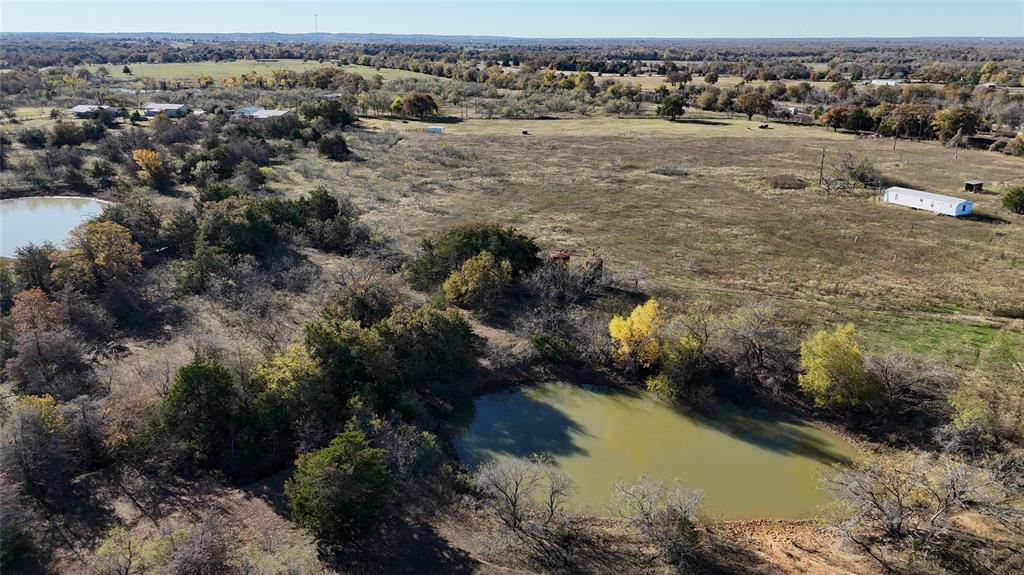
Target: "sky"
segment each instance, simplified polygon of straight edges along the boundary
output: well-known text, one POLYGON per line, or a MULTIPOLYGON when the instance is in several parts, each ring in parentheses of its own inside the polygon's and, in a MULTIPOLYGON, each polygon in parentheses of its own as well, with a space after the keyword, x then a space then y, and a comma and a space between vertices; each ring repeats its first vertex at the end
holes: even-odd
POLYGON ((0 0, 0 32, 185 32, 202 33, 253 32, 306 33, 314 31, 314 13, 319 32, 509 36, 529 38, 582 37, 740 38, 863 37, 1024 37, 1024 0, 714 0, 665 0, 659 1, 595 0, 522 0, 515 2, 486 0, 432 1, 391 0, 311 2, 279 0, 215 0, 203 2, 147 0, 0 0))

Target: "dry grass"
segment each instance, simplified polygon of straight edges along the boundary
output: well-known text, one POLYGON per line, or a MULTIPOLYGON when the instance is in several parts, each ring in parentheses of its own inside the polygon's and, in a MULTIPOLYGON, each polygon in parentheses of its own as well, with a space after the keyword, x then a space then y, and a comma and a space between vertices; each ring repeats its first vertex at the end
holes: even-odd
MULTIPOLYGON (((914 338, 925 311, 939 313, 941 321, 959 322, 964 314, 984 314, 1014 298, 1024 287, 1024 222, 1000 208, 998 195, 972 196, 978 212, 997 218, 989 220, 954 219, 883 204, 869 190, 856 197, 827 197, 812 186, 805 190, 773 190, 769 179, 783 173, 816 183, 822 146, 830 159, 845 151, 871 159, 887 177, 936 192, 958 193, 966 177, 980 177, 996 191, 1023 173, 1021 160, 983 151, 962 151, 955 161, 950 151, 937 144, 901 141, 894 152, 890 141, 856 138, 815 128, 777 125, 757 131, 756 122, 711 115, 688 122, 602 118, 544 121, 471 120, 449 126, 443 136, 423 134, 421 124, 373 121, 374 133, 352 134, 351 144, 364 161, 344 164, 330 163, 304 151, 301 162, 315 163, 321 169, 288 176, 302 190, 322 181, 351 196, 366 213, 367 220, 412 251, 418 239, 446 224, 467 219, 490 219, 513 224, 537 236, 545 249, 566 248, 578 253, 600 252, 616 274, 631 277, 639 269, 648 288, 688 297, 709 297, 729 305, 747 299, 774 298, 811 323, 851 318, 873 325, 885 323, 887 333, 914 338), (686 175, 660 175, 658 166, 685 166, 686 175)), ((960 331, 940 329, 928 333, 945 333, 959 346, 960 331)))

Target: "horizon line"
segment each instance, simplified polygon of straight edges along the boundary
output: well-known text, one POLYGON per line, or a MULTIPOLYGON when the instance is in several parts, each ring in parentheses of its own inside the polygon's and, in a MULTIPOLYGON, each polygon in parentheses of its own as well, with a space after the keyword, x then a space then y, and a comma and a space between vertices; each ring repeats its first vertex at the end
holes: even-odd
POLYGON ((0 35, 41 35, 129 36, 164 35, 187 36, 250 36, 269 35, 303 37, 353 36, 358 37, 421 37, 442 39, 449 38, 458 38, 500 40, 643 40, 662 41, 685 40, 1019 40, 1024 41, 1024 36, 950 35, 919 36, 915 35, 901 36, 863 36, 857 35, 841 36, 531 36, 468 34, 448 34, 401 32, 287 32, 266 31, 246 32, 226 32, 123 31, 6 31, 0 30, 0 35))

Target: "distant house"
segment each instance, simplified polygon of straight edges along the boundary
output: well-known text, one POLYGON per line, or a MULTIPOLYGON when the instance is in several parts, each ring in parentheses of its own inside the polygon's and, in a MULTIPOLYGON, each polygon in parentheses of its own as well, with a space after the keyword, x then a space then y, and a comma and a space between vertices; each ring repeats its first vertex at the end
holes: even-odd
POLYGON ((262 108, 255 106, 247 106, 233 110, 232 115, 238 117, 247 117, 252 115, 262 110, 262 108))
POLYGON ((887 189, 884 196, 886 202, 916 209, 924 210, 939 214, 957 217, 969 215, 972 211, 973 203, 968 200, 912 189, 894 186, 887 189))
POLYGON ((428 126, 425 131, 430 134, 443 134, 445 129, 441 126, 428 126))
POLYGON ((100 109, 106 110, 115 116, 119 113, 118 109, 112 106, 100 105, 76 105, 69 110, 77 118, 88 118, 93 116, 100 109))
POLYGON ((144 115, 148 117, 152 117, 162 113, 169 117, 178 117, 186 115, 189 111, 188 106, 183 104, 157 103, 151 102, 143 106, 144 115))
POLYGON ((319 99, 330 100, 342 98, 346 96, 346 94, 342 92, 336 92, 334 93, 330 93, 319 96, 319 99))
POLYGON ((233 112, 233 116, 238 117, 245 117, 259 120, 283 116, 293 113, 287 110, 267 109, 255 106, 248 106, 237 109, 233 112))
POLYGON ((253 119, 265 119, 285 116, 293 113, 287 110, 271 109, 262 109, 250 115, 253 119))
POLYGON ((883 86, 896 86, 902 83, 902 81, 898 79, 874 79, 870 81, 870 85, 883 86))

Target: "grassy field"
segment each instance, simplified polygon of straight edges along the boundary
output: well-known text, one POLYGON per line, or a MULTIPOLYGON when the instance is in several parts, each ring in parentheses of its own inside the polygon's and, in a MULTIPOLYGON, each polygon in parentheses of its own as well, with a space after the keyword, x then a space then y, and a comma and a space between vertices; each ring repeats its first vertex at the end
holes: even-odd
MULTIPOLYGON (((308 61, 292 59, 262 61, 248 60, 217 62, 130 64, 131 75, 123 73, 123 65, 113 64, 105 65, 114 81, 122 82, 145 78, 160 80, 176 79, 191 79, 206 75, 218 80, 253 72, 269 74, 274 70, 288 70, 298 72, 313 70, 333 64, 329 62, 308 61)), ((386 80, 390 80, 409 77, 430 77, 424 74, 402 70, 388 69, 376 69, 368 66, 350 65, 342 68, 367 77, 379 74, 386 80)), ((91 66, 90 71, 95 73, 99 66, 91 66)))
POLYGON ((891 140, 861 139, 816 128, 775 125, 764 131, 744 119, 710 116, 683 122, 604 118, 540 121, 469 120, 447 126, 444 135, 427 135, 421 124, 368 120, 369 130, 351 135, 351 145, 362 160, 338 166, 306 153, 282 171, 284 187, 298 191, 323 182, 352 196, 372 225, 408 239, 405 248, 413 251, 416 239, 452 222, 485 218, 513 224, 538 237, 544 249, 568 248, 577 254, 601 253, 614 273, 627 280, 637 278, 649 289, 686 298, 704 297, 729 307, 748 300, 773 299, 800 321, 813 325, 851 319, 864 326, 870 338, 936 356, 955 356, 959 365, 967 368, 998 330, 974 319, 1014 303, 1024 288, 1024 221, 1001 208, 998 194, 972 196, 981 219, 954 219, 884 204, 869 190, 854 197, 828 197, 816 189, 776 190, 768 182, 775 175, 793 175, 815 184, 823 146, 829 162, 845 151, 871 159, 888 177, 922 189, 958 194, 966 177, 980 177, 992 190, 1000 190, 1024 174, 1022 160, 983 151, 961 151, 956 159, 941 144, 901 141, 894 152, 891 140))

